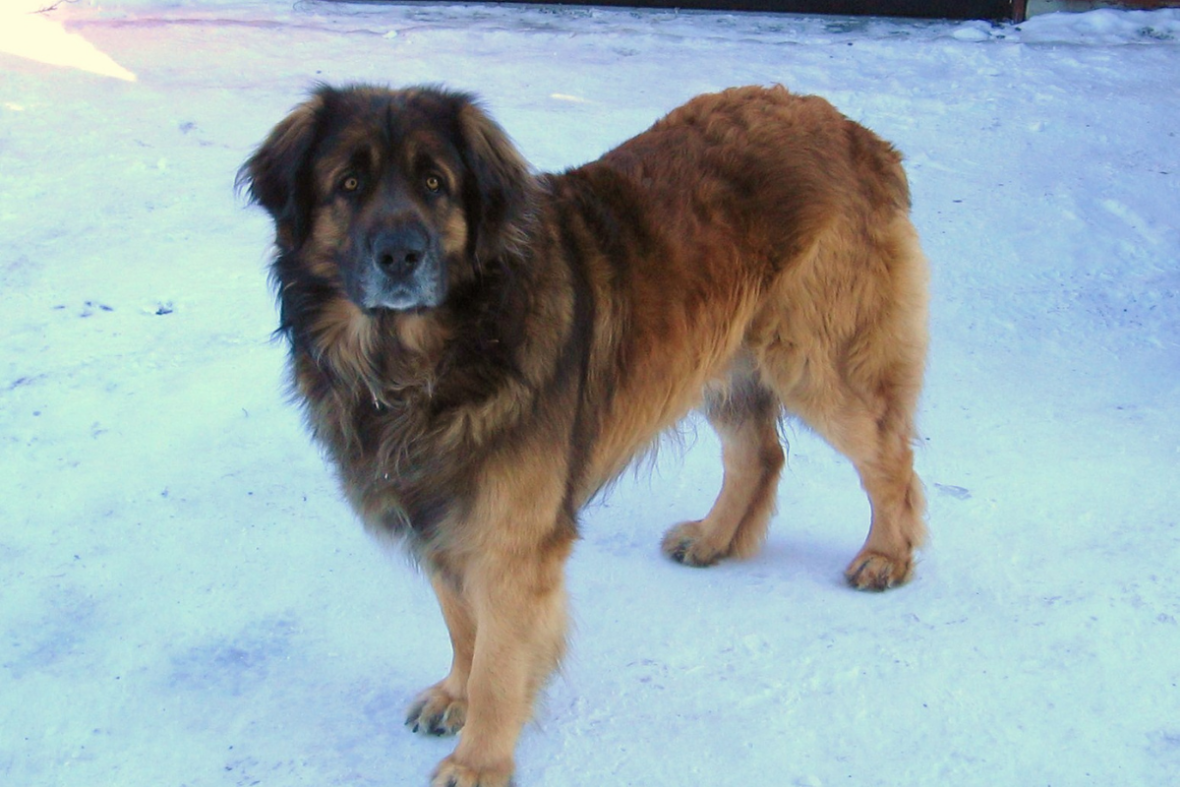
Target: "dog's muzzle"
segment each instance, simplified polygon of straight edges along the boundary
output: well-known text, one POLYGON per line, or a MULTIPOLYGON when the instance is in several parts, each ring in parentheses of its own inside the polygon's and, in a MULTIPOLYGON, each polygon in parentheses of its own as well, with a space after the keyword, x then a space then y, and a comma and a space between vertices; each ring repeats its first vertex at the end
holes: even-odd
POLYGON ((372 233, 366 245, 360 280, 359 305, 366 310, 373 311, 381 309, 406 310, 439 306, 445 294, 443 264, 436 242, 419 222, 411 222, 392 228, 383 229, 372 233))

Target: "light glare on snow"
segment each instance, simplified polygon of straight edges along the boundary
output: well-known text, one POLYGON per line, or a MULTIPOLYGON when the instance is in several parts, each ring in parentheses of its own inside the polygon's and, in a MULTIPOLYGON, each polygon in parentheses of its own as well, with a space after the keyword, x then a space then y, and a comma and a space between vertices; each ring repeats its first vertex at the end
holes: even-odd
POLYGON ((52 65, 74 68, 100 75, 132 82, 137 80, 137 76, 78 34, 66 32, 62 23, 35 11, 45 6, 41 0, 6 0, 0 11, 0 52, 52 65))

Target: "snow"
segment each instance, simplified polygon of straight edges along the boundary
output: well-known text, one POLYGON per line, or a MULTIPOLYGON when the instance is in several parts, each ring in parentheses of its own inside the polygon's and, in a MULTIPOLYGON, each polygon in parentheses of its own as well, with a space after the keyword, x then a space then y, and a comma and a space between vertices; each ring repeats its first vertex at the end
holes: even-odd
POLYGON ((756 559, 698 571, 671 564, 657 553, 664 526, 705 512, 719 483, 718 447, 706 427, 687 426, 685 441, 583 514, 583 538, 568 568, 576 622, 570 656, 518 747, 518 782, 523 785, 1123 785, 1180 783, 1180 143, 1180 10, 1040 16, 1023 25, 481 5, 344 5, 310 2, 115 0, 66 4, 33 18, 25 1, 0 12, 0 522, 0 782, 9 785, 419 785, 453 742, 415 737, 400 726, 406 702, 449 667, 447 636, 425 579, 365 538, 283 393, 284 348, 268 339, 277 321, 265 278, 270 226, 233 194, 234 171, 275 122, 318 81, 442 82, 479 92, 536 167, 556 169, 591 159, 694 94, 735 84, 777 82, 826 97, 906 152, 918 223, 932 267, 932 345, 918 462, 930 499, 931 540, 912 585, 878 596, 846 590, 839 575, 867 532, 868 506, 846 461, 798 426, 768 546, 756 559), (56 65, 27 58, 33 33, 62 43, 56 65))

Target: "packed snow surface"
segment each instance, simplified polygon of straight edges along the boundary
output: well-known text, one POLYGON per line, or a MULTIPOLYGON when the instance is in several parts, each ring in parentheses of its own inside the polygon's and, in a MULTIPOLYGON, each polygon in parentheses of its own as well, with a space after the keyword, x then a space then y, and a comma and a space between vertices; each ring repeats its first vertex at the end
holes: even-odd
POLYGON ((518 747, 520 786, 745 785, 1180 785, 1180 11, 1043 16, 1022 25, 516 6, 85 0, 31 16, 26 1, 0 11, 0 784, 18 786, 419 785, 453 742, 415 737, 401 726, 406 702, 449 668, 449 642, 426 581, 404 560, 369 541, 351 514, 284 392, 285 348, 269 339, 277 319, 267 281, 269 220, 233 192, 235 170, 274 124, 318 82, 442 83, 477 92, 539 170, 561 169, 595 157, 695 94, 752 82, 819 94, 905 151, 918 224, 932 267, 932 342, 918 462, 928 492, 931 539, 911 585, 877 596, 847 590, 840 572, 867 532, 869 508, 848 463, 800 425, 790 427, 791 456, 769 542, 757 558, 698 571, 662 560, 656 545, 664 526, 705 513, 721 481, 717 444, 707 428, 689 421, 683 441, 587 510, 569 572, 575 622, 570 655, 518 747))

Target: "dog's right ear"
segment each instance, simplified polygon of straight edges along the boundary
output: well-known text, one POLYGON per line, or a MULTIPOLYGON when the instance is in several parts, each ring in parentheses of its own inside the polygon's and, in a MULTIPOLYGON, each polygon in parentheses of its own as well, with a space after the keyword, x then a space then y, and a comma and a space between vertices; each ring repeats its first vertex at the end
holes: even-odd
POLYGON ((309 160, 316 137, 324 102, 323 94, 318 94, 296 108, 272 130, 268 137, 239 170, 235 184, 239 191, 247 191, 252 202, 258 203, 270 213, 276 225, 276 243, 283 249, 297 248, 305 239, 309 224, 312 194, 309 160))

